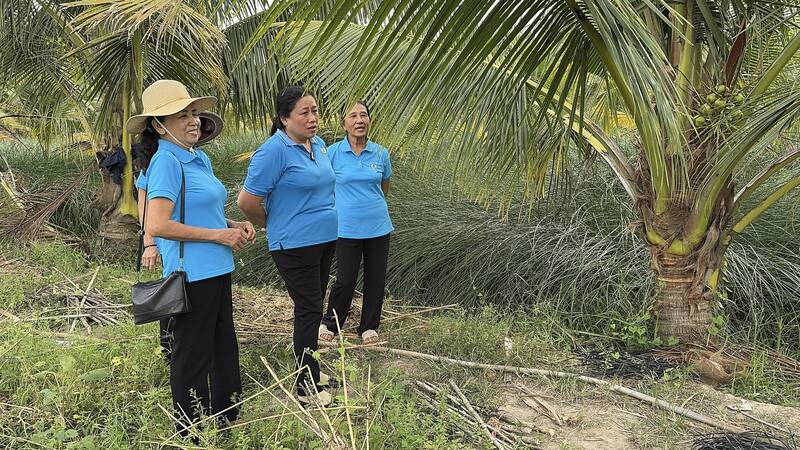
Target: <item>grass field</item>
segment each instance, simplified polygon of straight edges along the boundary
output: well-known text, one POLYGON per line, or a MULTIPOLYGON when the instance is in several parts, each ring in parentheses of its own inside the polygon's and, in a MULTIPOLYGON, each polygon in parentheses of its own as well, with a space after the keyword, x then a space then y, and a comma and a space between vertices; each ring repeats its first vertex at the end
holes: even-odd
MULTIPOLYGON (((615 356, 621 349, 652 348, 650 298, 653 286, 647 271, 648 256, 627 226, 632 217, 620 192, 592 168, 563 201, 518 208, 504 220, 448 188, 446 169, 418 172, 410 161, 395 161, 396 175, 389 201, 396 231, 392 239, 388 285, 391 308, 403 317, 387 316, 382 333, 393 347, 478 362, 585 372, 573 350, 586 346, 615 356), (459 305, 429 314, 416 314, 423 306, 459 305), (506 351, 506 339, 513 341, 513 351, 506 351)), ((288 398, 277 389, 264 390, 272 381, 267 365, 283 378, 292 372, 290 337, 284 324, 262 329, 250 319, 268 309, 269 299, 282 297, 281 314, 292 314, 276 272, 261 242, 237 253, 236 290, 243 306, 237 317, 241 348, 245 401, 240 426, 226 431, 211 427, 200 432, 203 446, 225 448, 326 448, 325 438, 335 435, 357 448, 493 448, 480 429, 446 413, 444 397, 433 411, 414 388, 418 380, 445 386, 455 380, 485 419, 507 411, 535 427, 531 436, 545 448, 620 448, 684 448, 693 435, 710 429, 600 388, 566 380, 521 377, 489 371, 467 369, 353 349, 320 355, 329 370, 347 374, 350 419, 343 408, 324 416, 298 417, 296 408, 282 406, 288 398), (531 392, 550 403, 564 420, 558 425, 524 401, 531 392)), ((0 253, 0 446, 14 448, 156 448, 158 443, 188 446, 172 436, 172 421, 160 407, 170 408, 168 369, 159 353, 155 326, 94 326, 88 335, 81 323, 70 333, 71 319, 55 318, 72 312, 67 297, 80 296, 96 269, 95 289, 116 304, 129 304, 133 254, 104 254, 98 246, 39 240, 23 245, 4 241, 0 253)), ((745 397, 760 418, 790 429, 799 429, 800 385, 768 357, 767 348, 798 357, 800 341, 796 268, 800 262, 791 244, 795 223, 788 207, 766 218, 764 226, 731 248, 724 301, 723 342, 762 347, 751 356, 748 369, 715 391, 699 383, 690 367, 671 369, 664 375, 617 379, 622 384, 747 428, 765 427, 724 407, 745 397)), ((83 170, 92 159, 75 155, 46 157, 6 145, 1 148, 23 190, 34 193, 52 189, 83 170)), ((91 241, 101 218, 99 212, 88 207, 99 186, 99 176, 94 176, 56 212, 51 220, 67 234, 91 241)), ((247 164, 235 161, 236 154, 254 149, 261 139, 256 135, 237 135, 209 148, 216 172, 233 194, 238 191, 247 164)), ((231 194, 230 214, 236 215, 231 194)))

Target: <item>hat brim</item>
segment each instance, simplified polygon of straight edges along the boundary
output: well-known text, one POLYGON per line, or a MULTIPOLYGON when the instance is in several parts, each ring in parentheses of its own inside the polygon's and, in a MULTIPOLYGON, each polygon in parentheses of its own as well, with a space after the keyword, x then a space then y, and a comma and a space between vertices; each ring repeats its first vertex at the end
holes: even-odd
POLYGON ((200 128, 201 135, 196 145, 200 146, 209 142, 219 135, 222 131, 224 127, 224 123, 221 117, 209 111, 204 111, 199 114, 201 123, 200 128))
POLYGON ((198 97, 196 98, 181 99, 163 105, 156 109, 137 115, 130 117, 126 123, 126 130, 132 134, 137 134, 142 132, 146 129, 147 123, 147 119, 151 117, 168 116, 179 112, 193 104, 200 112, 205 111, 213 107, 216 103, 217 99, 214 97, 198 97))

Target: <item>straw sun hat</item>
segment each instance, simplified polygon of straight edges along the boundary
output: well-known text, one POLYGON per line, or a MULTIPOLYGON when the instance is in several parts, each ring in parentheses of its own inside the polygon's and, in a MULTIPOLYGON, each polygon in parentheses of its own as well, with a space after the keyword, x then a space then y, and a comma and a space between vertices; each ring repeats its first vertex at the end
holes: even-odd
MULTIPOLYGON (((129 133, 136 134, 145 131, 148 117, 165 116, 177 113, 190 105, 194 104, 195 108, 200 111, 206 111, 216 104, 216 97, 190 97, 186 88, 182 83, 172 80, 158 80, 145 89, 142 95, 143 110, 141 114, 130 117, 126 124, 126 128, 129 133)), ((221 129, 222 121, 218 116, 207 113, 203 115, 214 125, 214 137, 221 129)), ((207 137, 204 142, 211 140, 207 137)))
POLYGON ((210 141, 220 134, 224 126, 222 119, 217 115, 208 111, 199 113, 200 121, 200 137, 196 145, 200 146, 210 141))

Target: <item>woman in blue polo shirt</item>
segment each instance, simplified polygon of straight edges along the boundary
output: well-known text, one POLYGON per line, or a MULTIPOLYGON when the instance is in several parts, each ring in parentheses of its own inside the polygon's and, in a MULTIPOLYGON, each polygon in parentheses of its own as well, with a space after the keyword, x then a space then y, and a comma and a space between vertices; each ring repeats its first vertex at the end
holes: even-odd
MULTIPOLYGON (((142 144, 134 146, 134 158, 139 161, 141 171, 136 180, 135 186, 137 190, 137 203, 140 221, 140 226, 143 226, 144 209, 147 193, 147 167, 158 148, 159 134, 154 130, 146 129, 141 135, 142 144)), ((221 133, 224 123, 220 117, 208 111, 203 111, 198 114, 200 122, 200 137, 196 145, 198 147, 212 140, 221 133)), ((156 268, 160 255, 155 238, 144 232, 143 239, 144 249, 141 258, 142 268, 149 270, 156 268)), ((172 347, 172 325, 175 319, 171 317, 159 321, 159 339, 166 362, 169 363, 172 347)))
POLYGON ((272 134, 253 156, 237 202, 240 208, 252 222, 267 229, 268 248, 294 303, 294 326, 293 339, 296 362, 301 372, 297 379, 297 392, 300 403, 312 402, 327 406, 333 398, 325 388, 332 387, 330 377, 320 373, 319 363, 312 356, 318 345, 318 330, 322 317, 322 308, 337 237, 337 221, 334 203, 334 189, 335 177, 324 142, 317 136, 318 114, 315 97, 301 86, 288 86, 277 98, 277 116, 273 120, 272 134))
POLYGON ((184 85, 174 80, 159 80, 147 88, 142 95, 143 113, 130 118, 126 125, 128 132, 135 134, 141 133, 144 153, 153 157, 147 162, 146 190, 147 194, 146 233, 153 236, 162 258, 163 277, 182 268, 187 276, 186 291, 192 306, 191 312, 174 317, 172 332, 174 338, 170 363, 170 382, 174 406, 179 417, 178 430, 184 435, 188 434, 187 426, 199 418, 198 402, 204 414, 212 414, 227 410, 221 415, 231 421, 238 417, 238 408, 231 408, 234 399, 241 393, 238 348, 232 317, 231 273, 234 268, 232 250, 240 249, 255 237, 254 227, 248 222, 237 222, 224 218, 224 207, 227 195, 226 189, 214 175, 210 161, 203 151, 193 148, 200 136, 198 113, 213 106, 217 100, 213 97, 190 97, 184 85), (181 182, 185 179, 185 223, 180 223, 181 182), (184 241, 184 259, 179 259, 179 242, 184 241))
POLYGON ((343 119, 342 125, 346 133, 346 138, 329 146, 329 153, 336 176, 336 205, 338 216, 338 237, 336 249, 337 265, 337 277, 331 292, 326 313, 319 331, 319 339, 331 340, 336 332, 343 327, 350 310, 362 255, 364 262, 364 288, 361 318, 357 331, 365 343, 378 342, 377 330, 379 326, 384 295, 386 270, 389 247, 389 237, 394 228, 390 219, 385 196, 389 191, 392 169, 388 150, 367 139, 370 122, 370 116, 367 103, 358 101, 343 119))

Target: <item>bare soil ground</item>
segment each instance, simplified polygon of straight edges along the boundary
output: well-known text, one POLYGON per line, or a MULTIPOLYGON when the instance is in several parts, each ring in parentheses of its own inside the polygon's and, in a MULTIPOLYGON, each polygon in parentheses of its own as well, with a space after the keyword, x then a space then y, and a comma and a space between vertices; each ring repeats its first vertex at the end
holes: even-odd
MULTIPOLYGON (((499 406, 485 413, 487 420, 504 415, 536 430, 534 435, 543 449, 583 449, 590 450, 633 449, 673 449, 690 448, 693 437, 698 434, 716 431, 710 427, 629 397, 597 387, 574 382, 504 376, 484 373, 480 375, 489 380, 499 399, 499 406)), ((627 380, 614 381, 727 423, 749 430, 760 430, 778 434, 782 433, 758 420, 794 433, 800 433, 800 408, 767 404, 743 399, 691 379, 678 383, 649 380, 627 380)), ((244 341, 267 335, 289 336, 292 324, 292 300, 283 292, 240 289, 234 291, 238 332, 244 341)), ((377 363, 378 367, 399 369, 404 372, 422 374, 437 370, 431 363, 385 356, 385 360, 377 363)), ((354 303, 354 318, 360 313, 358 298, 354 303)), ((400 315, 396 310, 385 314, 389 317, 400 315)))

